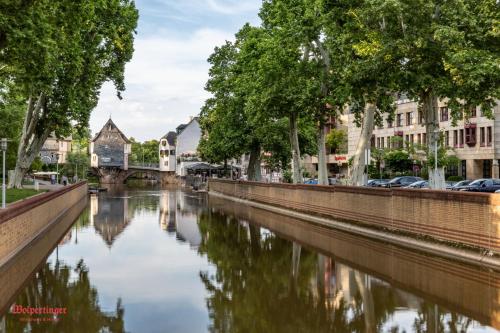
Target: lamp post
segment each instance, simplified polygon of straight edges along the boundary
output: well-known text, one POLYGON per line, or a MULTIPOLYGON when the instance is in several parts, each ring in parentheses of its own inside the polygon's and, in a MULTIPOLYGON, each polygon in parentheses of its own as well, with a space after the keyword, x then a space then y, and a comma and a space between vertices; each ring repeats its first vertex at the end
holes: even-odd
POLYGON ((59 184, 59 175, 58 168, 59 158, 60 154, 59 153, 55 153, 51 155, 56 158, 56 184, 59 184))
POLYGON ((5 138, 2 138, 0 142, 0 150, 2 150, 2 162, 3 160, 2 167, 2 209, 6 208, 6 184, 5 167, 6 161, 7 141, 9 141, 5 138))

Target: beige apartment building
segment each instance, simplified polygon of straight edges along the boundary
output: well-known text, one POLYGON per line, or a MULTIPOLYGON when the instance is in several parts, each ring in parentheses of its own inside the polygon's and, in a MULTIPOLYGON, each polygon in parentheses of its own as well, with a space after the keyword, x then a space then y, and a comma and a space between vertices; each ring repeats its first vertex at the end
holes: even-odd
MULTIPOLYGON (((446 172, 447 176, 461 176, 467 179, 487 178, 491 177, 499 178, 500 141, 500 104, 497 104, 494 110, 494 119, 489 119, 483 116, 478 108, 468 121, 461 120, 453 127, 450 113, 445 102, 441 101, 439 105, 439 127, 444 137, 444 144, 450 148, 449 154, 456 155, 460 161, 459 165, 449 168, 446 172)), ((405 143, 425 144, 426 140, 425 126, 422 113, 418 109, 417 103, 407 99, 402 99, 398 101, 396 114, 393 123, 388 122, 385 118, 381 127, 375 127, 371 141, 372 147, 381 148, 390 148, 394 141, 390 139, 395 136, 401 137, 405 143)), ((348 114, 348 158, 354 154, 361 130, 354 123, 354 114, 348 114)))

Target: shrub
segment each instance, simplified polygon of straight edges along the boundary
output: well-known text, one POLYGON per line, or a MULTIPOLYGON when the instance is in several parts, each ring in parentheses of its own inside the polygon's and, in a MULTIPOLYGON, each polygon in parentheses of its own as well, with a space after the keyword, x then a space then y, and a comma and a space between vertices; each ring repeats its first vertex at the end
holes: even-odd
POLYGON ((447 178, 447 181, 454 181, 456 182, 464 180, 464 178, 460 176, 451 176, 447 178))

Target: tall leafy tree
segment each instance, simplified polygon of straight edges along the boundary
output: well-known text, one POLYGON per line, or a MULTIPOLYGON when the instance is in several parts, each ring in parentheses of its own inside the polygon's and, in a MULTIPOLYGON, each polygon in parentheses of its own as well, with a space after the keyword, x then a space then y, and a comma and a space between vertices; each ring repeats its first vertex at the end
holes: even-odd
POLYGON ((23 8, 23 15, 9 21, 2 15, 0 19, 0 30, 4 36, 3 48, 0 54, 0 66, 3 77, 13 81, 21 90, 27 102, 27 108, 19 144, 17 160, 14 175, 9 181, 10 187, 20 187, 22 179, 44 142, 52 131, 57 136, 69 135, 73 127, 83 128, 87 126, 91 111, 97 104, 100 89, 103 83, 109 80, 114 82, 119 95, 124 89, 124 66, 131 58, 133 51, 133 34, 137 23, 138 13, 133 2, 129 0, 95 1, 76 1, 64 0, 58 1, 40 0, 32 2, 28 7, 16 2, 12 8, 23 8), (3 23, 10 22, 10 26, 3 23))
MULTIPOLYGON (((457 121, 477 107, 481 108, 484 114, 491 115, 494 99, 499 97, 500 67, 500 49, 498 24, 500 16, 499 3, 494 0, 453 0, 449 1, 433 0, 379 0, 364 2, 356 17, 365 32, 360 44, 370 47, 370 56, 383 59, 391 59, 399 65, 393 70, 398 78, 398 89, 418 101, 424 116, 430 157, 434 154, 439 138, 438 101, 448 99, 453 120, 457 121)), ((444 187, 444 172, 441 164, 438 171, 429 170, 430 187, 439 188, 444 187)))

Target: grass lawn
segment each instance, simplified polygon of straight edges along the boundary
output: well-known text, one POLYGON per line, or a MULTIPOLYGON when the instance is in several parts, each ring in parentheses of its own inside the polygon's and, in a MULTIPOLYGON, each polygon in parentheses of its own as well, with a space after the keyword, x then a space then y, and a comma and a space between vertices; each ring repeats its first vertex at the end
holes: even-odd
POLYGON ((45 192, 45 190, 37 191, 33 189, 7 189, 6 198, 6 203, 10 203, 23 199, 33 196, 37 194, 45 192))

